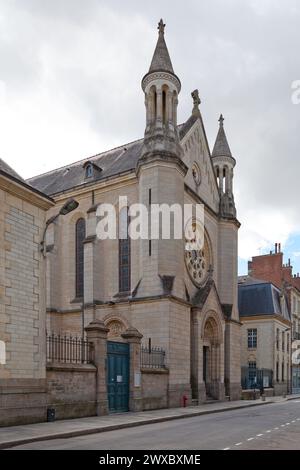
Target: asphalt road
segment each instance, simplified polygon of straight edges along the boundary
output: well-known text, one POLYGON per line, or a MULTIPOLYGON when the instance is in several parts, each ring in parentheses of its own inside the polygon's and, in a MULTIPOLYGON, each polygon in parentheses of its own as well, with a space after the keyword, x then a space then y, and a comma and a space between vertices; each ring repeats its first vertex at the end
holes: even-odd
POLYGON ((300 400, 292 400, 281 403, 270 404, 251 408, 224 412, 154 424, 73 438, 52 440, 33 443, 16 447, 13 449, 74 449, 105 450, 144 449, 148 450, 169 449, 186 449, 199 450, 210 449, 219 450, 266 449, 270 450, 281 449, 287 449, 300 450, 300 400))

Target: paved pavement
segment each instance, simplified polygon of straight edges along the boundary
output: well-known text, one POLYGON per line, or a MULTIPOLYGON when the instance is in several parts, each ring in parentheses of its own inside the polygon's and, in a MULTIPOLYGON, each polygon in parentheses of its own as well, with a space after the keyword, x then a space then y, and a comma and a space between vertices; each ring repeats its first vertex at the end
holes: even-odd
POLYGON ((73 449, 118 450, 133 449, 160 450, 171 449, 198 450, 211 449, 215 450, 272 449, 295 449, 300 450, 300 400, 293 401, 283 401, 271 404, 267 406, 248 407, 212 414, 208 414, 182 419, 146 425, 138 427, 105 432, 66 439, 58 439, 33 443, 16 447, 14 449, 73 449))
MULTIPOLYGON (((117 414, 106 416, 57 421, 52 423, 41 423, 28 425, 0 428, 0 448, 6 448, 38 441, 43 441, 56 439, 71 438, 99 433, 116 431, 119 432, 125 428, 140 427, 146 424, 151 425, 171 421, 175 422, 174 427, 181 423, 181 418, 190 419, 194 419, 198 416, 204 418, 205 415, 218 414, 225 412, 226 415, 230 415, 238 410, 256 410, 256 409, 273 407, 272 403, 289 403, 288 399, 292 399, 299 403, 295 396, 291 396, 286 399, 279 397, 267 399, 265 403, 260 400, 215 403, 192 407, 150 411, 146 412, 117 414)), ((35 445, 47 448, 50 444, 44 442, 35 445)), ((210 416, 210 420, 214 423, 214 417, 210 416)), ((132 432, 139 434, 139 429, 132 432)), ((71 440, 65 442, 71 444, 71 440)), ((158 429, 162 428, 159 424, 158 429)), ((130 431, 126 430, 125 434, 130 431)))

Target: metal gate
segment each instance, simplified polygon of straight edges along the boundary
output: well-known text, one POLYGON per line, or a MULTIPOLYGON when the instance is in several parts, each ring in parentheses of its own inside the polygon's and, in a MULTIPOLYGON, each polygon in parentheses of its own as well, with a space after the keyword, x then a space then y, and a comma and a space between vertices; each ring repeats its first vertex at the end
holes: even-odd
POLYGON ((110 341, 107 344, 107 378, 108 398, 109 410, 112 412, 117 412, 128 411, 129 393, 129 345, 125 343, 121 343, 110 341))

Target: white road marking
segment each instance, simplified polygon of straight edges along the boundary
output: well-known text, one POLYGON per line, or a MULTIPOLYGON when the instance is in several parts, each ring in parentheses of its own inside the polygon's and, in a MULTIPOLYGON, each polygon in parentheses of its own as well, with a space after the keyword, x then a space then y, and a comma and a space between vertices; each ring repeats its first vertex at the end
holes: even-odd
MULTIPOLYGON (((284 427, 290 425, 291 423, 295 423, 296 421, 300 421, 300 418, 295 418, 297 419, 291 420, 291 421, 284 424, 279 425, 282 427, 284 427)), ((274 427, 274 428, 270 430, 271 429, 264 431, 267 433, 271 433, 273 429, 274 430, 278 430, 281 428, 277 427, 274 427)), ((248 440, 246 441, 251 441, 255 439, 255 437, 251 437, 246 439, 248 440)), ((235 444, 235 446, 239 446, 243 444, 242 442, 239 442, 235 444)), ((260 437, 264 435, 264 433, 259 433, 261 434, 257 434, 256 437, 260 437)), ((222 449, 224 450, 229 450, 232 448, 228 447, 226 448, 222 449)), ((299 402, 300 404, 300 399, 299 402)))

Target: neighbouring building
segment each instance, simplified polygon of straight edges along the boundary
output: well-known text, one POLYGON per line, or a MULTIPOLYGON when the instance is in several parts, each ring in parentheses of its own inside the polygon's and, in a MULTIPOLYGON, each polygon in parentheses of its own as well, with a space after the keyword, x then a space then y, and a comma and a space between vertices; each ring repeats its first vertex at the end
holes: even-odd
POLYGON ((293 275, 293 269, 290 258, 287 263, 283 263, 283 254, 280 243, 276 243, 273 251, 266 255, 254 256, 248 263, 248 274, 253 277, 271 282, 280 289, 284 289, 287 296, 291 317, 292 326, 291 333, 292 344, 291 353, 292 372, 291 391, 295 393, 300 391, 300 278, 299 273, 293 275))
POLYGON ((255 388, 274 395, 288 393, 289 389, 291 369, 291 323, 287 297, 285 293, 278 289, 274 284, 247 276, 240 276, 238 288, 240 320, 242 324, 241 343, 242 385, 244 390, 255 388))
POLYGON ((40 242, 42 238, 46 219, 46 212, 55 204, 50 198, 31 187, 11 168, 0 158, 0 425, 11 424, 21 421, 44 420, 47 400, 46 388, 46 380, 45 329, 46 319, 45 270, 46 264, 40 252, 40 242))
POLYGON ((199 106, 200 100, 197 90, 192 93, 193 101, 192 113, 184 124, 177 125, 177 106, 181 83, 174 71, 164 37, 164 24, 160 20, 158 39, 149 70, 141 81, 146 108, 145 131, 144 138, 27 180, 29 184, 52 197, 57 205, 47 213, 49 218, 72 196, 79 204, 78 209, 53 223, 47 235, 48 283, 47 309, 48 313, 47 327, 49 334, 81 335, 90 322, 101 321, 108 330, 108 368, 109 410, 156 408, 160 406, 181 406, 183 400, 201 402, 208 398, 223 399, 227 395, 234 399, 240 399, 240 326, 237 299, 237 244, 239 223, 237 219, 233 193, 233 169, 236 163, 231 153, 225 133, 222 114, 219 120, 219 128, 212 154, 209 147, 199 106), (203 249, 191 253, 184 249, 185 239, 133 240, 98 240, 96 232, 98 206, 104 203, 117 204, 119 196, 127 196, 128 205, 120 213, 118 223, 126 232, 128 223, 128 207, 135 203, 142 203, 149 208, 156 204, 193 204, 204 204, 205 240, 203 249), (137 331, 142 337, 142 344, 161 349, 165 355, 165 370, 140 371, 139 366, 133 371, 127 355, 128 331, 137 331), (123 372, 114 372, 118 355, 123 366, 123 372), (139 392, 141 386, 143 390, 142 396, 131 405, 131 397, 139 392), (122 392, 124 400, 117 403, 116 396, 122 392))

